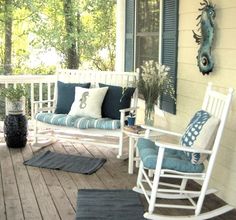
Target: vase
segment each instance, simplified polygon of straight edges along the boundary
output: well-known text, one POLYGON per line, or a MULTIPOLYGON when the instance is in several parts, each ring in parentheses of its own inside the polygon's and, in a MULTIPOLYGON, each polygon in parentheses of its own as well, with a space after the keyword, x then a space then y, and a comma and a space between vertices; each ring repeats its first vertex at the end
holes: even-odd
POLYGON ((128 116, 127 118, 128 122, 128 126, 134 126, 135 125, 135 121, 136 117, 132 117, 128 116))
POLYGON ((14 115, 22 114, 23 113, 24 103, 23 99, 15 101, 9 101, 8 99, 8 113, 14 115))
POLYGON ((145 102, 145 125, 152 126, 154 125, 154 119, 155 113, 154 108, 154 104, 155 103, 145 102))

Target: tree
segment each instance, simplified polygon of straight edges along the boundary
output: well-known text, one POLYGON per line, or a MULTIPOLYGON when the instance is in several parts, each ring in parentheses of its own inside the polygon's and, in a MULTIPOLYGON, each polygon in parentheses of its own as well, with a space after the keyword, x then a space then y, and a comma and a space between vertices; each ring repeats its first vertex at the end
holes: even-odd
POLYGON ((48 1, 44 8, 40 12, 38 17, 42 17, 45 19, 34 19, 37 22, 36 29, 32 30, 35 33, 36 37, 34 41, 35 46, 42 48, 42 47, 47 48, 51 47, 56 48, 59 53, 64 57, 64 61, 63 66, 67 68, 77 68, 76 63, 84 68, 84 66, 101 70, 114 70, 115 56, 115 1, 111 0, 106 1, 100 0, 84 0, 72 2, 71 0, 63 0, 61 1, 48 1))
POLYGON ((12 11, 13 9, 12 0, 5 0, 4 15, 5 36, 5 41, 4 60, 4 74, 7 75, 12 73, 12 64, 11 62, 12 54, 12 16, 13 16, 12 11))
POLYGON ((116 38, 115 9, 115 1, 111 0, 106 1, 100 0, 95 1, 91 0, 86 0, 82 6, 81 25, 82 23, 81 31, 79 34, 80 42, 81 48, 80 46, 81 61, 90 61, 93 67, 100 70, 114 70, 115 64, 115 42, 116 38))
POLYGON ((77 45, 76 47, 77 42, 76 31, 78 31, 76 27, 76 18, 78 18, 74 12, 73 1, 71 0, 63 0, 63 7, 65 23, 65 30, 66 34, 65 37, 65 41, 68 41, 66 49, 66 56, 67 68, 72 69, 77 69, 78 67, 78 62, 77 45))
MULTIPOLYGON (((106 1, 100 0, 82 0, 78 1, 66 0, 49 0, 45 1, 37 0, 0 0, 0 21, 3 25, 0 25, 0 64, 3 64, 4 68, 12 67, 14 73, 18 72, 20 73, 30 71, 29 60, 32 51, 38 51, 43 53, 48 50, 52 49, 56 50, 57 54, 62 58, 61 67, 75 69, 80 65, 82 69, 84 66, 102 70, 114 70, 115 48, 115 0, 110 0, 106 1), (5 42, 3 46, 1 42, 5 42)), ((9 73, 12 71, 8 69, 3 72, 9 73)))

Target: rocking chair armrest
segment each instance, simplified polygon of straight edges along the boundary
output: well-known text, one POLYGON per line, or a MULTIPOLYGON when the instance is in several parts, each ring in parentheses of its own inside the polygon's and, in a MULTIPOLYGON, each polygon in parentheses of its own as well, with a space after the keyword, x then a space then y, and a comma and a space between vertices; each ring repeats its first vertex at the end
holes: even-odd
POLYGON ((206 150, 201 148, 193 147, 185 147, 178 144, 167 143, 167 142, 156 141, 155 144, 160 147, 176 150, 181 151, 185 151, 195 153, 199 153, 210 154, 213 152, 210 150, 206 150))
POLYGON ((183 136, 182 135, 182 134, 166 130, 162 129, 149 126, 143 125, 142 126, 143 128, 147 130, 154 131, 156 131, 164 134, 171 135, 179 137, 183 136))
POLYGON ((33 101, 32 104, 37 105, 35 104, 40 104, 43 103, 41 104, 52 102, 53 103, 56 101, 54 100, 44 100, 40 101, 33 101))
POLYGON ((50 111, 50 112, 54 111, 55 108, 53 107, 38 107, 36 112, 35 110, 35 112, 36 114, 40 112, 50 111))
POLYGON ((40 101, 36 101, 32 102, 34 109, 34 115, 35 115, 40 112, 49 111, 53 112, 52 111, 56 108, 54 106, 46 107, 41 107, 40 104, 45 104, 50 103, 54 104, 55 102, 55 100, 44 100, 40 101))
POLYGON ((122 113, 128 112, 131 111, 136 110, 140 107, 131 107, 129 108, 121 109, 119 110, 121 114, 122 113))
POLYGON ((123 109, 118 110, 120 111, 120 126, 123 131, 123 128, 125 124, 125 113, 130 111, 134 111, 135 109, 135 111, 139 108, 137 107, 132 107, 123 109))

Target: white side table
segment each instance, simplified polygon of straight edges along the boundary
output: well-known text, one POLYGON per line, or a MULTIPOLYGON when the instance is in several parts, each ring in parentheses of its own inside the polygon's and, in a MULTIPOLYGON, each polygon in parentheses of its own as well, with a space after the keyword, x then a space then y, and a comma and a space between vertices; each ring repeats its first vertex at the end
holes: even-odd
MULTIPOLYGON (((133 174, 134 164, 135 161, 136 163, 136 167, 138 167, 140 158, 139 159, 139 154, 137 149, 136 146, 136 145, 138 138, 145 137, 145 133, 139 133, 139 134, 132 132, 124 130, 123 129, 123 133, 129 137, 129 155, 128 168, 128 172, 129 174, 133 174)), ((162 133, 151 131, 151 132, 149 136, 149 137, 153 139, 157 138, 162 135, 160 134, 162 133)))

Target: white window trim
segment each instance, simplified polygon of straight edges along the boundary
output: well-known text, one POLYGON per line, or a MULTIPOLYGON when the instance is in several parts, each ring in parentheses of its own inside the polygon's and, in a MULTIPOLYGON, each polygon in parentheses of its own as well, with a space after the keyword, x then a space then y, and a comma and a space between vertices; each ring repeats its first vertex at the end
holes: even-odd
POLYGON ((163 38, 162 40, 163 28, 163 0, 160 0, 160 7, 159 22, 159 63, 161 63, 162 59, 162 42, 163 38))
MULTIPOLYGON (((160 2, 159 0, 160 4, 159 8, 160 6, 159 22, 159 47, 158 62, 161 63, 162 57, 162 39, 163 27, 162 29, 163 25, 163 1, 165 0, 160 0, 160 2)), ((134 60, 134 66, 136 66, 136 37, 137 33, 136 29, 137 19, 136 12, 137 14, 137 4, 135 4, 135 13, 134 30, 135 35, 134 40, 134 55, 135 53, 134 60)))
MULTIPOLYGON (((159 27, 159 47, 158 62, 161 63, 162 57, 162 44, 163 22, 163 0, 160 0, 160 6, 159 22, 160 20, 159 27)), ((137 4, 135 4, 135 27, 134 34, 135 32, 134 45, 134 54, 136 54, 136 34, 137 34, 136 30, 137 18, 136 14, 137 10, 137 4)), ((158 105, 155 105, 155 110, 154 108, 155 114, 157 114, 159 116, 164 117, 164 111, 163 111, 160 109, 159 109, 158 105)), ((145 109, 145 102, 144 100, 139 98, 138 101, 138 105, 141 109, 145 109)), ((134 56, 134 66, 136 66, 136 56, 134 56)))

